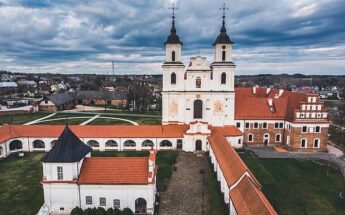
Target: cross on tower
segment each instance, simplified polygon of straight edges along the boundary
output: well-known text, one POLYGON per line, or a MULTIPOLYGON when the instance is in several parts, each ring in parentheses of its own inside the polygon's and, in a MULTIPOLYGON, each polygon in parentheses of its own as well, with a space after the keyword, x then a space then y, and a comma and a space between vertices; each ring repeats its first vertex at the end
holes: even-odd
POLYGON ((177 9, 179 8, 175 7, 175 3, 173 2, 171 7, 168 8, 171 10, 172 10, 172 17, 174 20, 175 16, 175 10, 179 10, 177 9))
POLYGON ((227 4, 223 3, 223 7, 219 9, 223 11, 223 20, 224 22, 226 11, 227 10, 229 10, 228 6, 227 8, 226 5, 227 4))

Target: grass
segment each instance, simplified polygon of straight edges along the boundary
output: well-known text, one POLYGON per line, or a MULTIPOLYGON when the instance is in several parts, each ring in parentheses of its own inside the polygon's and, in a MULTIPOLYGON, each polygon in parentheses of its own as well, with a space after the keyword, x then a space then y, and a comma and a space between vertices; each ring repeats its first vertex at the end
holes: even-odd
POLYGON ((209 167, 209 171, 207 171, 207 179, 206 183, 207 185, 208 199, 209 209, 207 214, 212 215, 223 215, 227 214, 227 211, 226 206, 224 202, 222 193, 220 191, 220 187, 218 186, 216 177, 213 173, 212 167, 209 167))
POLYGON ((97 114, 91 114, 75 113, 57 113, 57 114, 49 118, 50 119, 64 118, 79 117, 90 117, 90 118, 94 116, 95 115, 97 114))
MULTIPOLYGON (((160 151, 157 153, 156 164, 158 165, 158 169, 157 180, 159 183, 171 178, 172 172, 172 168, 175 163, 177 158, 178 152, 174 151, 160 151)), ((149 151, 123 151, 119 152, 113 151, 109 151, 107 152, 92 152, 92 157, 148 157, 149 155, 149 151)))
POLYGON ((0 215, 29 215, 36 214, 43 203, 43 190, 39 182, 42 177, 42 168, 40 160, 44 154, 42 153, 27 153, 22 159, 15 156, 11 156, 0 162, 0 215))
POLYGON ((143 117, 120 117, 123 118, 128 119, 136 122, 140 124, 153 125, 161 125, 161 118, 157 118, 143 117))
POLYGON ((248 152, 239 154, 263 186, 263 192, 275 208, 279 214, 293 215, 306 214, 310 215, 337 214, 345 214, 345 199, 339 199, 339 192, 345 193, 345 182, 344 178, 338 170, 310 161, 293 159, 261 159, 252 153, 248 152), (328 177, 327 175, 328 168, 328 177))
POLYGON ((125 121, 113 119, 103 118, 98 118, 94 120, 87 125, 130 125, 133 124, 125 121))
POLYGON ((22 124, 38 119, 46 116, 50 114, 48 113, 34 113, 30 114, 25 114, 7 115, 1 115, 0 118, 0 125, 3 125, 4 123, 15 124, 22 124))
MULTIPOLYGON (((66 123, 66 119, 61 119, 63 120, 46 121, 44 122, 39 122, 34 125, 65 125, 66 123)), ((67 121, 69 125, 78 125, 84 122, 85 121, 89 119, 86 118, 80 119, 76 118, 78 119, 68 119, 67 121)))

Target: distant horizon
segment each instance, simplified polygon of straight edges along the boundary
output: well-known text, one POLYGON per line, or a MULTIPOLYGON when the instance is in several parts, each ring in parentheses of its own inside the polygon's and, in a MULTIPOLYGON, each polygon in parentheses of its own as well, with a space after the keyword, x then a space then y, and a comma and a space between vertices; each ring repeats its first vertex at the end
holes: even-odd
MULTIPOLYGON (((159 75, 165 57, 164 43, 170 31, 171 23, 171 13, 168 8, 172 0, 131 1, 111 0, 105 2, 100 0, 86 1, 64 1, 60 2, 24 0, 0 0, 0 26, 0 70, 25 73, 80 74, 112 74, 112 60, 115 64, 115 73, 122 75, 159 75)), ((345 26, 339 22, 345 19, 345 10, 342 0, 298 1, 277 1, 271 0, 255 2, 248 0, 233 0, 228 2, 226 14, 226 26, 229 36, 235 43, 233 47, 233 60, 237 66, 235 75, 282 74, 327 75, 345 75, 345 26)), ((213 43, 220 30, 222 13, 219 9, 224 1, 189 0, 175 2, 178 8, 176 15, 176 23, 177 33, 184 44, 182 50, 182 59, 186 66, 191 56, 201 55, 207 57, 207 63, 211 63, 213 59, 213 43)))

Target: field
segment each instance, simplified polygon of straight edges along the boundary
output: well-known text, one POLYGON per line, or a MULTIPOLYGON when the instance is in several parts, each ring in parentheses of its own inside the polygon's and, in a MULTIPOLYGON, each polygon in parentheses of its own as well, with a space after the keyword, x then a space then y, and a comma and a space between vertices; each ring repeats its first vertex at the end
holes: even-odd
POLYGON ((43 202, 43 190, 39 182, 42 177, 42 168, 40 160, 44 153, 31 153, 29 154, 25 154, 25 158, 20 158, 12 156, 0 161, 0 215, 31 215, 37 213, 43 202))
POLYGON ((41 118, 46 116, 50 114, 46 113, 34 113, 32 114, 26 114, 8 115, 1 115, 0 118, 0 125, 3 125, 4 123, 13 124, 23 124, 33 120, 41 118))
POLYGON ((245 154, 239 153, 245 162, 263 186, 263 192, 280 215, 302 215, 306 214, 310 215, 339 214, 345 214, 345 199, 339 198, 339 192, 345 193, 345 182, 344 178, 338 170, 320 164, 312 161, 289 159, 260 159, 251 152, 246 152, 245 154))

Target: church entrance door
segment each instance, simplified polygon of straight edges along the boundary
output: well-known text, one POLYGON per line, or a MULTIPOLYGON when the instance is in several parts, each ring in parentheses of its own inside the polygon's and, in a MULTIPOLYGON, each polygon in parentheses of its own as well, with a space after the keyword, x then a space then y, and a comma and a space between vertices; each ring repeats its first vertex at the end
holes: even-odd
POLYGON ((202 149, 202 141, 200 140, 196 140, 195 145, 195 150, 197 151, 201 151, 202 149))

